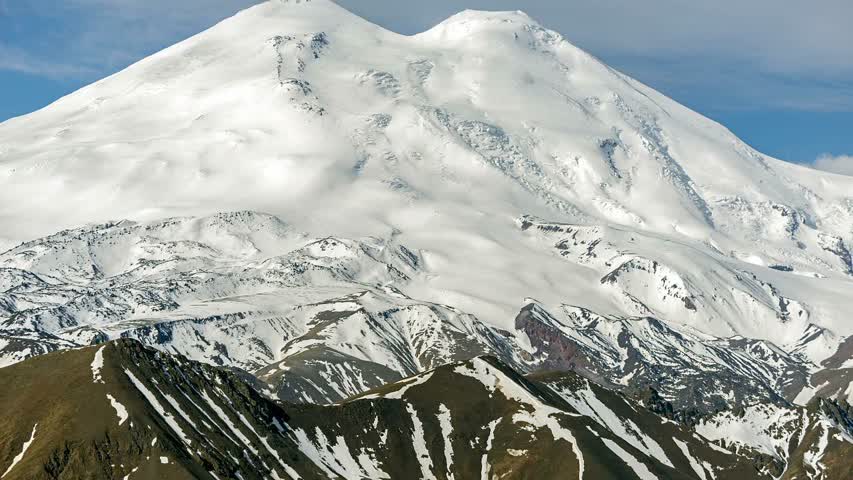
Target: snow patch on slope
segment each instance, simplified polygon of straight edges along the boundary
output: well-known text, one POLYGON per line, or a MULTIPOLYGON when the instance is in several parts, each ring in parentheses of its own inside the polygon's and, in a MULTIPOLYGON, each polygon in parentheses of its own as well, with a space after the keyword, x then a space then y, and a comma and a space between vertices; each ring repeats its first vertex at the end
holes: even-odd
POLYGON ((21 450, 12 460, 12 462, 0 478, 4 477, 11 472, 14 467, 23 459, 27 451, 34 441, 38 424, 35 424, 32 431, 30 438, 23 443, 21 450))
POLYGON ((111 394, 106 394, 107 398, 110 402, 111 405, 115 410, 118 417, 118 425, 120 426, 127 420, 129 416, 126 407, 116 400, 111 394))

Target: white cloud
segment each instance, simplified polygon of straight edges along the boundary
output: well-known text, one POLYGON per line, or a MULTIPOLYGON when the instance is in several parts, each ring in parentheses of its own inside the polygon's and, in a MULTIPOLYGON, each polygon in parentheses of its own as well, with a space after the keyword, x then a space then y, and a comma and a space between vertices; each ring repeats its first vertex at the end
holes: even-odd
POLYGON ((812 165, 814 168, 835 173, 853 176, 853 155, 838 155, 824 154, 819 156, 812 165))

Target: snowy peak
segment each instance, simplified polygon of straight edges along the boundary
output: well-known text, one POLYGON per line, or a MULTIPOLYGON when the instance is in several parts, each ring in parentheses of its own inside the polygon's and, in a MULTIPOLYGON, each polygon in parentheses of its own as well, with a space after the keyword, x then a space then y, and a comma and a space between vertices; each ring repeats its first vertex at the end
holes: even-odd
POLYGON ((491 35, 498 37, 507 35, 516 36, 518 32, 534 29, 542 30, 541 26, 524 12, 520 11, 484 11, 468 9, 453 15, 426 31, 417 35, 416 37, 453 44, 476 37, 491 35))
MULTIPOLYGON (((735 245, 745 232, 758 231, 754 240, 774 242, 774 260, 796 252, 798 241, 808 245, 824 234, 826 248, 843 253, 853 217, 844 195, 849 184, 838 178, 823 183, 815 173, 795 172, 748 149, 723 129, 613 71, 519 13, 462 12, 421 35, 403 37, 370 25, 330 2, 266 2, 81 91, 36 114, 9 122, 0 127, 0 163, 13 174, 8 198, 21 198, 51 175, 77 179, 68 185, 93 184, 87 192, 70 186, 63 196, 67 204, 87 203, 77 219, 65 219, 49 201, 30 210, 42 212, 33 229, 42 235, 62 226, 98 219, 195 213, 203 207, 275 209, 316 229, 316 222, 344 224, 349 212, 326 212, 321 220, 294 207, 311 202, 318 210, 328 206, 332 192, 356 205, 372 186, 376 203, 408 204, 445 210, 435 199, 446 197, 455 206, 492 204, 520 212, 545 202, 551 215, 586 221, 600 221, 701 240, 711 237, 721 248, 741 252, 745 245, 735 245), (775 224, 737 224, 738 216, 767 206, 776 208, 805 231, 796 238, 780 238, 775 224), (26 165, 35 158, 45 170, 34 176, 26 165), (491 52, 510 52, 517 61, 506 62, 491 52), (491 186, 459 194, 470 186, 481 184, 484 177, 491 186), (93 207, 92 196, 113 199, 93 207), (464 39, 465 56, 451 39, 464 39), (161 193, 152 205, 145 192, 161 193), (479 62, 466 61, 473 51, 479 62)), ((370 207, 360 212, 372 227, 385 222, 382 212, 370 207)))

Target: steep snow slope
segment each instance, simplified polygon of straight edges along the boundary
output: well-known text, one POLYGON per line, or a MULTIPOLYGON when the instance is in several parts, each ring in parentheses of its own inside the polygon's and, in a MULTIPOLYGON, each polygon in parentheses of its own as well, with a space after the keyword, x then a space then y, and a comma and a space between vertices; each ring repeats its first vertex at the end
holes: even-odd
MULTIPOLYGON (((815 363, 834 354, 840 341, 853 333, 850 317, 853 265, 853 178, 813 171, 770 159, 749 148, 725 129, 611 69, 521 13, 462 12, 422 34, 406 38, 365 22, 326 0, 294 2, 276 0, 261 4, 35 113, 0 124, 0 236, 21 242, 83 223, 123 218, 148 219, 240 209, 269 211, 312 238, 377 238, 423 252, 421 269, 406 282, 405 295, 426 302, 452 306, 506 331, 529 295, 555 311, 563 304, 577 305, 605 315, 649 315, 719 336, 739 335, 770 341, 815 363), (524 215, 588 229, 589 241, 607 248, 598 261, 554 251, 562 239, 541 238, 515 221, 524 215)), ((69 269, 69 259, 59 258, 50 268, 69 269)))

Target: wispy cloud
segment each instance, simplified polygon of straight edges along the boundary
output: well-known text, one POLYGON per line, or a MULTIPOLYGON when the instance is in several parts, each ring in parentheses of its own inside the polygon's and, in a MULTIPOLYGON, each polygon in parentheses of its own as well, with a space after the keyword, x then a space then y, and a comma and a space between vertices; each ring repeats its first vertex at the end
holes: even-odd
POLYGON ((820 74, 767 72, 757 68, 751 63, 733 58, 723 58, 696 56, 654 56, 622 54, 602 58, 607 62, 626 73, 664 93, 688 103, 698 103, 705 109, 717 111, 739 111, 761 109, 790 110, 816 112, 853 112, 853 72, 849 77, 841 78, 827 77, 820 74))
POLYGON ((813 164, 812 163, 813 168, 846 175, 853 175, 853 155, 839 155, 823 154, 817 158, 813 164))
POLYGON ((0 69, 50 77, 73 77, 94 79, 108 74, 202 30, 248 6, 255 4, 259 0, 184 0, 179 2, 162 0, 33 0, 17 3, 0 0, 0 69), (16 29, 17 34, 4 36, 2 31, 16 29))
POLYGON ((67 64, 46 59, 39 59, 21 49, 8 47, 0 44, 0 71, 9 71, 56 79, 69 78, 74 78, 82 76, 88 76, 94 74, 95 70, 89 67, 80 65, 67 64))

